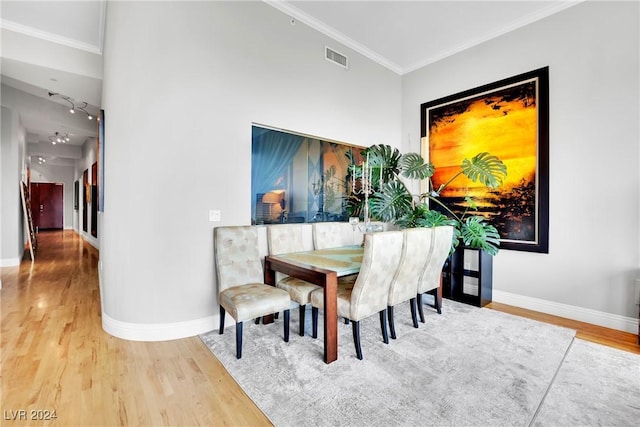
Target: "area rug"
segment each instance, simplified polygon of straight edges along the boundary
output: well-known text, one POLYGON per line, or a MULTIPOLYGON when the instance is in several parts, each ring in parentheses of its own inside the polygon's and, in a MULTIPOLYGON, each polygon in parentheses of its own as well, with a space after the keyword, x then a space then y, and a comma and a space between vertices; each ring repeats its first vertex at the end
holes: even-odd
POLYGON ((445 300, 442 315, 427 307, 425 312, 426 322, 416 329, 411 324, 408 305, 396 307, 396 330, 398 338, 387 345, 382 342, 377 315, 361 321, 361 332, 364 361, 356 359, 350 325, 339 322, 338 361, 328 365, 322 361, 323 345, 321 329, 318 339, 298 336, 297 312, 292 310, 290 343, 283 342, 282 319, 270 325, 245 324, 243 358, 235 359, 235 327, 230 325, 221 336, 215 330, 200 337, 248 395, 276 426, 412 426, 421 425, 496 426, 528 425, 533 419, 575 335, 575 331, 530 320, 495 311, 445 300))
POLYGON ((534 420, 533 426, 637 426, 640 421, 640 355, 634 354, 578 339, 575 339, 534 420))

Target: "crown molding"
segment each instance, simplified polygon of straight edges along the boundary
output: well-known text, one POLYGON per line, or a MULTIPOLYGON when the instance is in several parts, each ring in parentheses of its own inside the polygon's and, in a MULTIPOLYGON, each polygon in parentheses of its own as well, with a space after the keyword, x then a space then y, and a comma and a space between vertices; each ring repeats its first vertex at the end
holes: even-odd
POLYGON ((348 47, 379 64, 398 74, 403 74, 402 67, 366 47, 330 26, 303 12, 299 9, 285 1, 281 1, 263 0, 263 2, 307 25, 323 34, 348 47))
MULTIPOLYGON (((80 42, 76 40, 51 33, 4 19, 0 19, 0 28, 43 40, 65 46, 85 51, 93 54, 102 55, 102 50, 100 47, 90 44, 80 42)), ((100 44, 102 44, 103 30, 104 26, 101 24, 100 35, 100 44)))
POLYGON ((555 14, 587 0, 577 0, 558 3, 554 4, 545 9, 532 14, 527 15, 516 21, 511 22, 510 24, 487 33, 467 43, 459 45, 449 50, 443 51, 439 54, 409 66, 402 70, 401 74, 405 74, 419 69, 453 55, 501 36, 518 29, 555 14))
POLYGON ((406 74, 478 45, 545 18, 573 6, 581 3, 587 0, 564 1, 552 4, 548 7, 535 13, 529 14, 505 26, 491 31, 471 41, 441 52, 407 67, 403 67, 380 55, 319 20, 303 12, 286 1, 270 0, 262 0, 267 4, 294 18, 381 65, 400 75, 406 74))

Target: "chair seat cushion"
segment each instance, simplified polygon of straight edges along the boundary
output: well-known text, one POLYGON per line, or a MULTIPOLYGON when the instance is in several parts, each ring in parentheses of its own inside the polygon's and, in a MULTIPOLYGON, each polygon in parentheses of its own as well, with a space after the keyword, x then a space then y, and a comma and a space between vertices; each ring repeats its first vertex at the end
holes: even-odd
POLYGON ((228 288, 219 293, 219 304, 238 322, 240 322, 289 309, 291 302, 289 295, 286 291, 261 283, 251 283, 247 284, 228 288))
POLYGON ((321 287, 297 278, 289 276, 277 282, 276 287, 285 290, 289 294, 291 299, 301 305, 309 304, 310 300, 310 295, 312 292, 322 288, 321 287))
MULTIPOLYGON (((351 295, 354 285, 355 279, 350 276, 338 279, 337 300, 337 313, 339 317, 347 318, 351 318, 350 314, 351 302, 351 295)), ((311 293, 311 303, 313 307, 324 309, 324 289, 321 288, 311 293)))

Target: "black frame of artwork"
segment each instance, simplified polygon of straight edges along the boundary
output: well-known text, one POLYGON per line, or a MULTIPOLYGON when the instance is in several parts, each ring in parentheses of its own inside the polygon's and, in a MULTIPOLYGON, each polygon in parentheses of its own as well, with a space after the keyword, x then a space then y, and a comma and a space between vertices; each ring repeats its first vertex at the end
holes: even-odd
MULTIPOLYGON (((501 249, 507 249, 543 253, 548 253, 549 221, 549 67, 538 69, 421 104, 421 117, 422 155, 431 159, 430 153, 434 144, 429 142, 429 131, 437 128, 435 123, 445 123, 461 130, 462 124, 455 124, 456 120, 462 120, 474 103, 492 104, 495 109, 500 110, 500 104, 520 98, 527 103, 528 108, 535 108, 535 123, 531 123, 529 137, 537 142, 536 151, 534 178, 528 181, 527 189, 531 196, 526 199, 528 204, 526 214, 516 218, 522 224, 527 223, 526 233, 510 233, 513 220, 503 220, 504 228, 497 227, 503 236, 510 236, 501 240, 501 249)), ((474 138, 469 138, 461 142, 457 139, 448 149, 468 152, 474 138)), ((497 216, 505 217, 521 211, 515 208, 510 210, 511 205, 507 205, 497 216)), ((472 126, 471 132, 476 131, 484 125, 483 120, 491 120, 483 118, 477 120, 472 126)), ((516 146, 521 142, 517 140, 509 140, 505 145, 516 146)), ((464 132, 469 132, 469 124, 465 123, 464 132)), ((508 115, 507 111, 499 111, 500 114, 508 115)), ((515 200, 515 196, 511 193, 510 198, 515 200)), ((484 150, 480 147, 479 152, 484 150)))

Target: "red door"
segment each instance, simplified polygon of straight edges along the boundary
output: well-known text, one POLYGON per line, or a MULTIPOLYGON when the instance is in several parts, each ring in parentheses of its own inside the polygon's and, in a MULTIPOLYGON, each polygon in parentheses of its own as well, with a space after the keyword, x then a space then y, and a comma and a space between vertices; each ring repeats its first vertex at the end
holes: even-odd
POLYGON ((44 229, 63 229, 63 184, 59 183, 31 183, 31 195, 32 201, 31 205, 34 224, 37 230, 44 229))

